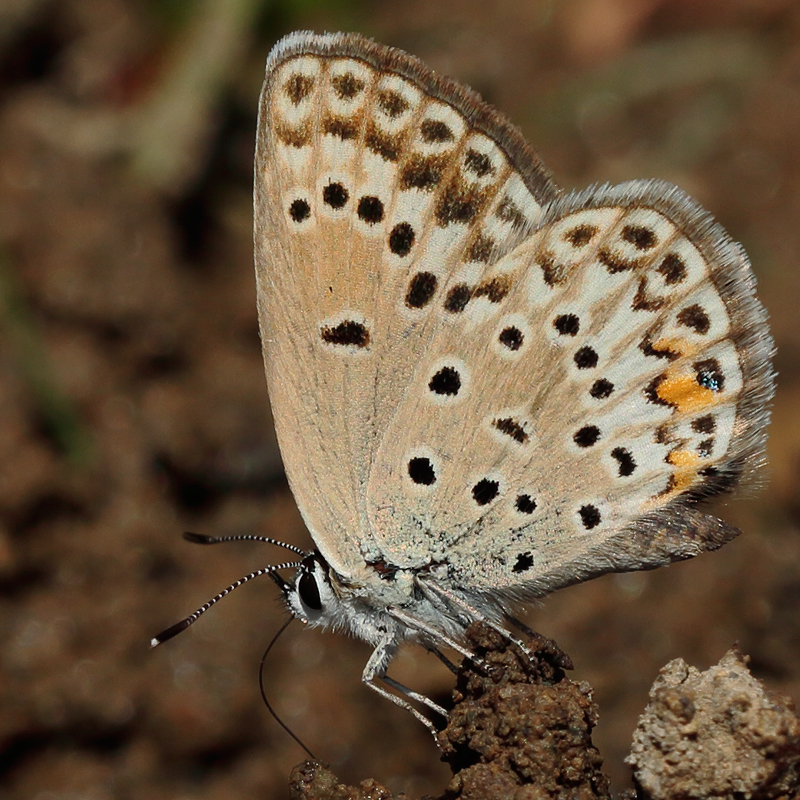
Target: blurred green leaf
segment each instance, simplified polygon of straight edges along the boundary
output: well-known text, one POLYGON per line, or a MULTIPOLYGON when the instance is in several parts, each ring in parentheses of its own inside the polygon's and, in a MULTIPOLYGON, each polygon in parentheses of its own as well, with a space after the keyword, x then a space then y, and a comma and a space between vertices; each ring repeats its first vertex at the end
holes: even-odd
POLYGON ((59 387, 53 373, 51 364, 33 315, 11 264, 6 248, 0 243, 0 326, 4 332, 19 371, 29 386, 33 400, 49 435, 53 438, 70 462, 79 467, 87 466, 92 458, 92 442, 72 402, 59 387))

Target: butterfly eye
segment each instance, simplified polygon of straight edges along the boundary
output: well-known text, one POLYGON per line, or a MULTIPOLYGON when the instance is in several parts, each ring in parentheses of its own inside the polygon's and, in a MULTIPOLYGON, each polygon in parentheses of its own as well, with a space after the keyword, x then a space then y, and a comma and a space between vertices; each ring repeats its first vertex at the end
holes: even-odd
POLYGON ((311 571, 303 570, 298 582, 297 589, 300 599, 304 606, 313 611, 322 611, 322 604, 317 583, 311 571))

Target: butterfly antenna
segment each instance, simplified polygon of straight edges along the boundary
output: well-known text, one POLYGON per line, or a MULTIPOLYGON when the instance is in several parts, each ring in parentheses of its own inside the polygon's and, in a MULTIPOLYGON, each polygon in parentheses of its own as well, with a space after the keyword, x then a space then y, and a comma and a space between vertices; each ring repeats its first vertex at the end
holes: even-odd
POLYGON ((275 545, 291 551, 301 556, 305 556, 309 554, 293 545, 264 536, 250 534, 246 534, 218 537, 214 537, 187 531, 183 533, 183 537, 186 541, 204 545, 235 541, 257 541, 275 545))
MULTIPOLYGON (((287 562, 278 565, 274 565, 259 569, 239 579, 212 598, 191 615, 151 639, 150 646, 155 647, 172 638, 188 628, 201 616, 220 600, 231 592, 254 578, 267 574, 273 575, 278 570, 292 568, 297 568, 301 566, 301 562, 287 562)), ((282 587, 287 583, 280 578, 278 585, 282 587)))
POLYGON ((282 626, 273 638, 267 647, 262 657, 259 669, 259 686, 262 699, 267 709, 276 721, 289 735, 308 755, 313 760, 317 760, 315 756, 296 734, 280 718, 268 700, 266 696, 264 685, 264 668, 266 660, 272 648, 294 618, 290 617, 282 626))

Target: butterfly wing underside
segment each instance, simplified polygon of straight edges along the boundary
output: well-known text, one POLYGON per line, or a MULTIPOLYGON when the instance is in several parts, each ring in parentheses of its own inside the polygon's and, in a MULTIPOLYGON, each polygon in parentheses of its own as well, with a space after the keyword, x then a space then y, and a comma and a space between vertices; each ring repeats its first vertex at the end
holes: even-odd
POLYGON ((301 511, 322 554, 341 575, 355 577, 371 562, 417 569, 448 562, 455 586, 537 595, 607 571, 652 566, 716 547, 736 531, 694 509, 696 499, 727 489, 760 462, 772 388, 769 334, 745 255, 700 208, 669 184, 641 181, 615 188, 601 187, 563 199, 524 139, 501 117, 460 85, 434 77, 418 60, 353 35, 290 36, 270 56, 260 110, 256 176, 256 243, 259 313, 270 394, 286 470, 301 511))

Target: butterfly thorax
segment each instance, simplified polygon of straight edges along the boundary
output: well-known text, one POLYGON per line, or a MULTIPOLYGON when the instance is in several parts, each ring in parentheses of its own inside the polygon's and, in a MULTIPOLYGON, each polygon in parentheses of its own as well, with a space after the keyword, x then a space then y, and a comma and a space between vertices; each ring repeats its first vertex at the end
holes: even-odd
MULTIPOLYGON (((473 617, 444 613, 439 593, 444 587, 449 593, 449 569, 446 563, 431 564, 423 568, 401 568, 382 560, 370 565, 357 576, 344 576, 337 573, 320 553, 314 552, 305 558, 286 594, 287 605, 294 615, 310 626, 347 632, 373 645, 389 640, 397 644, 406 641, 433 643, 425 630, 432 630, 454 639, 461 639, 473 617)), ((475 618, 499 618, 502 613, 500 606, 485 598, 463 597, 457 592, 460 600, 479 611, 475 618)))

